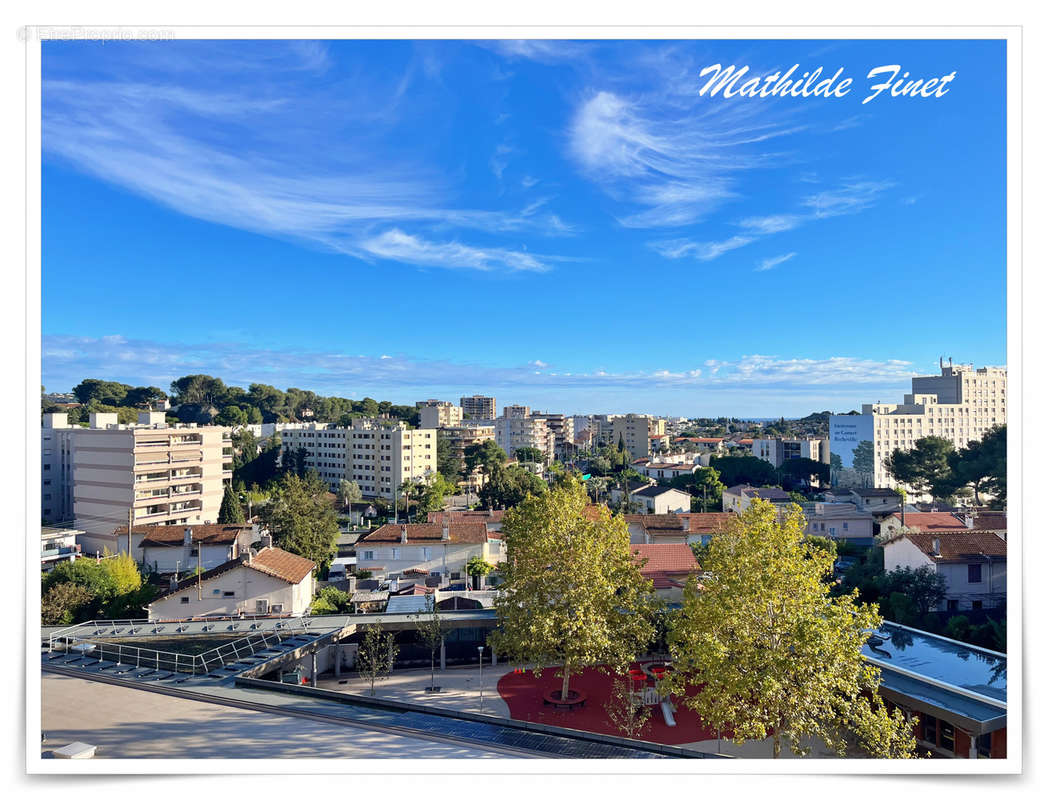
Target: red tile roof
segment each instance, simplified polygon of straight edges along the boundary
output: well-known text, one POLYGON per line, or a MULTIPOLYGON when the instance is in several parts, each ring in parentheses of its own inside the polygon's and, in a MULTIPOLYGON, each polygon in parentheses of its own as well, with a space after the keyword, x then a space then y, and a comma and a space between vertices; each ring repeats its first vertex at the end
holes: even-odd
POLYGON ((262 550, 249 561, 247 557, 233 559, 195 576, 185 578, 178 582, 171 588, 158 594, 154 600, 159 600, 196 585, 198 581, 202 583, 239 567, 249 568, 294 584, 301 582, 317 565, 312 561, 272 546, 262 550))
POLYGON ((262 550, 246 565, 253 569, 283 580, 291 584, 297 584, 310 574, 317 565, 311 560, 275 547, 270 547, 262 550))
MULTIPOLYGON (((133 534, 145 534, 140 546, 178 546, 184 542, 184 532, 188 527, 192 532, 192 542, 208 544, 231 544, 242 534, 250 534, 253 526, 236 524, 224 525, 155 525, 133 526, 132 530, 133 534)), ((115 536, 127 536, 127 525, 116 529, 115 536)))
MULTIPOLYGON (((403 530, 407 530, 407 544, 426 543, 441 543, 443 525, 439 523, 418 523, 402 525, 389 523, 372 532, 364 535, 357 542, 357 549, 366 544, 397 543, 403 541, 403 530)), ((450 544, 483 544, 488 540, 489 534, 483 521, 467 522, 453 522, 448 525, 450 544)))
POLYGON ((645 531, 653 536, 670 535, 680 536, 695 533, 710 533, 719 532, 739 517, 733 512, 697 512, 695 513, 665 514, 630 514, 624 515, 627 522, 633 524, 639 524, 645 531), (688 523, 688 529, 684 530, 685 519, 688 523))
POLYGON ((678 584, 690 574, 699 570, 699 566, 690 547, 685 544, 652 544, 648 545, 631 545, 631 551, 637 561, 643 562, 640 571, 643 576, 652 579, 656 589, 669 587, 678 584))
POLYGON ((966 532, 945 532, 941 535, 930 533, 907 534, 903 537, 909 540, 934 561, 968 561, 986 557, 1007 558, 1007 542, 994 532, 984 531, 968 531, 966 532), (939 543, 940 556, 933 555, 936 539, 939 543))
MULTIPOLYGON (((980 515, 974 517, 972 528, 968 528, 963 519, 958 515, 948 512, 906 512, 905 517, 905 527, 915 530, 933 532, 938 531, 993 530, 1007 530, 1006 516, 1002 513, 988 513, 980 515)), ((902 522, 902 516, 896 512, 888 516, 902 522)))

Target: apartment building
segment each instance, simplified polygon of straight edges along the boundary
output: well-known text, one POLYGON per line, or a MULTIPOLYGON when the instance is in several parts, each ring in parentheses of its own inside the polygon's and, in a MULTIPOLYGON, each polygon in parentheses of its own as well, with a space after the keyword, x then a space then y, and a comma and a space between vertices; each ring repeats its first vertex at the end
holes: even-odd
POLYGON ((545 463, 551 463, 555 453, 555 436, 545 419, 527 415, 519 416, 519 409, 528 409, 522 406, 507 406, 504 410, 504 416, 495 419, 495 440, 499 447, 512 458, 518 449, 528 447, 538 448, 543 454, 545 463))
POLYGON ((333 424, 314 423, 301 429, 284 430, 281 435, 282 456, 290 450, 304 449, 306 468, 316 470, 334 492, 343 479, 356 482, 365 497, 393 500, 398 489, 405 481, 423 478, 436 471, 436 429, 409 429, 403 421, 385 419, 354 418, 351 427, 343 427, 333 424))
POLYGON ((612 422, 612 431, 611 444, 617 444, 621 438, 632 459, 646 458, 652 455, 652 441, 654 436, 659 440, 666 435, 665 420, 647 415, 628 414, 614 418, 612 422))
POLYGON ((449 402, 432 399, 415 403, 419 413, 420 417, 419 428, 434 429, 459 425, 463 419, 463 409, 449 402))
POLYGON ((541 413, 535 412, 530 415, 534 419, 542 419, 546 421, 548 427, 554 438, 554 455, 558 458, 565 458, 574 452, 575 447, 574 426, 571 418, 559 413, 541 413))
POLYGON ((824 463, 829 463, 829 447, 828 439, 809 437, 805 438, 769 438, 753 439, 751 447, 754 456, 763 460, 775 467, 779 467, 788 460, 803 458, 824 463))
POLYGON ((218 426, 166 425, 164 412, 140 411, 137 424, 119 424, 116 413, 91 413, 89 427, 69 424, 66 413, 44 414, 42 433, 42 516, 45 524, 73 520, 77 528, 88 534, 108 534, 131 519, 134 524, 184 525, 216 522, 226 481, 231 480, 231 445, 227 431, 218 426))
POLYGON ((896 488, 884 466, 884 460, 894 449, 909 450, 917 439, 933 435, 948 439, 959 449, 980 438, 995 425, 1005 424, 1007 419, 1007 369, 998 367, 975 368, 971 365, 945 365, 940 361, 941 375, 912 377, 912 393, 904 395, 902 404, 876 403, 862 405, 862 414, 830 416, 831 485, 844 487, 877 488, 896 488))
POLYGON ((462 412, 463 419, 470 420, 495 420, 497 413, 496 398, 482 395, 473 395, 472 397, 460 397, 460 405, 462 412))

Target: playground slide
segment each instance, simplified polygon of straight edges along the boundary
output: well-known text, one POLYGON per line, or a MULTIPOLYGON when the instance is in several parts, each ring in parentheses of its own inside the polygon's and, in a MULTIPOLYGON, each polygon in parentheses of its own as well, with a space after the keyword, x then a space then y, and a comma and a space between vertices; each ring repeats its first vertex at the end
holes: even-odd
POLYGON ((674 727, 676 724, 673 714, 672 706, 670 704, 669 699, 663 700, 660 705, 664 718, 665 722, 668 727, 674 727))

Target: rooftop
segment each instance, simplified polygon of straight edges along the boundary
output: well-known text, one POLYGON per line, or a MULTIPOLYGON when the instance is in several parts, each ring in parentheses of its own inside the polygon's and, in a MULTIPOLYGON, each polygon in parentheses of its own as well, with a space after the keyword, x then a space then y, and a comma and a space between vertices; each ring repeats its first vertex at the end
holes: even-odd
MULTIPOLYGON (((390 524, 382 526, 370 533, 364 535, 357 541, 357 546, 386 543, 395 544, 403 541, 406 532, 408 543, 438 543, 442 542, 443 525, 439 523, 390 524)), ((453 521, 448 524, 449 544, 485 544, 489 538, 489 533, 484 521, 459 522, 453 521)))
POLYGON ((1007 542, 995 532, 987 531, 966 531, 964 532, 943 532, 941 536, 934 533, 907 533, 902 538, 908 539, 926 555, 937 561, 948 562, 964 562, 988 557, 993 558, 1007 558, 1007 542), (937 541, 939 549, 939 555, 934 554, 937 541))
MULTIPOLYGON (((1007 518, 1003 512, 986 512, 970 517, 971 527, 965 520, 964 515, 947 512, 906 512, 904 523, 906 528, 924 532, 979 530, 983 531, 1002 530, 1007 530, 1007 518)), ((889 519, 894 519, 903 523, 902 515, 896 512, 889 515, 889 519)))
MULTIPOLYGON (((187 529, 191 531, 192 542, 207 544, 231 544, 243 534, 251 534, 254 530, 252 525, 239 525, 200 524, 196 525, 158 525, 132 526, 133 534, 145 534, 139 546, 181 546, 184 542, 184 534, 187 529)), ((127 525, 115 531, 117 536, 127 535, 127 525)))

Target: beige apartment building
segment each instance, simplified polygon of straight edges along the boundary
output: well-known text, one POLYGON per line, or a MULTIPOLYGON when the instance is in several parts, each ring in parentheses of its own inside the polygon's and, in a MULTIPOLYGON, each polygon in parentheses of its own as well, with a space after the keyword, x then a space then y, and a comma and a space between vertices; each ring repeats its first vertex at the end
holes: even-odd
POLYGON ((660 438, 666 436, 665 420, 647 415, 631 414, 615 417, 612 423, 612 436, 611 443, 616 446, 621 437, 632 459, 645 458, 652 456, 651 438, 660 438))
POLYGON ((334 424, 315 423, 300 429, 284 430, 281 434, 282 454, 300 448, 305 451, 307 468, 316 470, 334 492, 343 479, 356 482, 365 496, 393 500, 401 485, 406 481, 424 478, 436 471, 436 429, 409 429, 404 422, 386 419, 355 418, 351 427, 340 427, 334 424))
POLYGON ((110 534, 119 526, 127 526, 130 515, 133 524, 201 524, 216 523, 225 485, 231 478, 231 446, 226 430, 218 426, 168 425, 163 412, 140 412, 138 424, 119 425, 115 413, 91 413, 89 428, 69 424, 66 413, 44 414, 42 433, 42 516, 45 524, 74 521, 76 527, 86 533, 110 534))
POLYGON ((496 398, 482 395, 475 395, 470 397, 461 397, 460 402, 463 418, 467 420, 495 420, 497 413, 496 398))
POLYGON ((448 427, 459 425, 463 418, 463 409, 449 402, 431 399, 416 403, 416 407, 419 411, 420 417, 419 427, 432 429, 448 427))
POLYGON ((1004 425, 1007 420, 1007 369, 1002 367, 975 368, 971 365, 943 365, 940 361, 941 375, 912 377, 912 393, 904 395, 902 404, 879 403, 863 404, 861 414, 830 416, 831 483, 835 486, 869 488, 896 488, 884 466, 884 460, 894 449, 909 450, 917 440, 931 435, 948 439, 959 449, 980 438, 995 425, 1004 425))
POLYGON ((555 435, 545 419, 529 416, 530 410, 525 406, 507 406, 504 410, 504 416, 495 419, 495 440, 499 447, 513 459, 518 448, 535 447, 543 453, 545 463, 549 464, 553 459, 555 451, 555 435), (528 412, 521 416, 521 410, 528 412))

